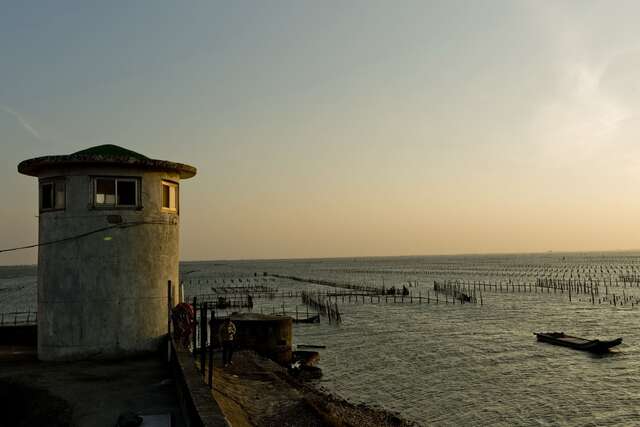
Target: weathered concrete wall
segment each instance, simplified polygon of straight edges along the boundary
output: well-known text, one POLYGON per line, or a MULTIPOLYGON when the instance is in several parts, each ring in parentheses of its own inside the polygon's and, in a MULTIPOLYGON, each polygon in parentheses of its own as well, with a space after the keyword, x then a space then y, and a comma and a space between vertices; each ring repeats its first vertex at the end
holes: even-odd
MULTIPOLYGON (((292 318, 284 316, 275 316, 253 313, 236 313, 229 316, 236 327, 235 346, 238 349, 250 349, 283 365, 288 365, 292 359, 292 318)), ((222 318, 217 318, 210 321, 213 332, 214 342, 219 346, 219 331, 224 319, 222 318)))
POLYGON ((125 223, 144 223, 136 226, 115 228, 53 245, 40 246, 38 256, 38 353, 41 360, 63 360, 93 357, 117 357, 128 354, 156 350, 167 330, 167 283, 171 279, 176 299, 179 273, 179 218, 177 214, 161 211, 162 195, 161 179, 179 182, 178 174, 131 169, 97 168, 89 169, 49 170, 40 179, 52 177, 66 177, 66 209, 61 211, 41 212, 39 224, 39 243, 68 238, 109 226, 107 215, 120 215, 125 223), (141 209, 98 209, 93 207, 92 176, 110 176, 141 177, 141 209))

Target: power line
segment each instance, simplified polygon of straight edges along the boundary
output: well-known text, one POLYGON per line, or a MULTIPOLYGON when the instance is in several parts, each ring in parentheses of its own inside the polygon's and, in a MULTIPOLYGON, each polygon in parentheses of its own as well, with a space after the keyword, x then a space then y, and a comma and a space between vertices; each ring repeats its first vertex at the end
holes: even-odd
POLYGON ((87 232, 72 236, 56 240, 34 244, 24 246, 5 249, 0 249, 0 253, 10 252, 55 244, 75 240, 105 231, 118 228, 123 229, 147 224, 166 225, 175 225, 174 223, 163 221, 139 221, 127 223, 117 224, 104 227, 87 232))

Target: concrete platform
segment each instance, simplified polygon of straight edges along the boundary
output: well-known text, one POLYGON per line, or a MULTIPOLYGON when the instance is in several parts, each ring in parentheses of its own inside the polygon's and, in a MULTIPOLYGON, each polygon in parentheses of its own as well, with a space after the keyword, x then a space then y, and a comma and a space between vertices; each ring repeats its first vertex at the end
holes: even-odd
MULTIPOLYGON (((120 414, 130 411, 142 415, 162 415, 149 418, 150 425, 162 425, 153 422, 166 422, 166 414, 169 414, 173 427, 184 427, 185 423, 182 417, 175 386, 169 366, 161 360, 160 355, 119 361, 88 361, 61 363, 40 362, 28 357, 18 357, 0 358, 0 386, 4 385, 5 392, 16 385, 21 390, 37 390, 37 392, 26 391, 26 396, 37 396, 41 399, 68 403, 72 425, 80 427, 114 427, 120 414)), ((28 349, 19 349, 28 353, 28 349)))

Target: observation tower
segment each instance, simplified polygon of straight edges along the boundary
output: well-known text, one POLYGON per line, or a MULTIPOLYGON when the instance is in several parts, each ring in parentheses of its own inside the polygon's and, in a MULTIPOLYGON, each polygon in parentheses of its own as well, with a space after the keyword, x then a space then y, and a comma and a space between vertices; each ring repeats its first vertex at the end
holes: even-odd
POLYGON ((20 173, 38 178, 39 192, 38 305, 38 357, 42 360, 65 360, 118 357, 156 350, 167 332, 168 316, 168 280, 172 283, 174 300, 176 304, 179 272, 179 255, 180 181, 195 176, 196 168, 184 164, 154 159, 114 145, 102 145, 67 155, 45 156, 22 161, 17 167, 20 173))

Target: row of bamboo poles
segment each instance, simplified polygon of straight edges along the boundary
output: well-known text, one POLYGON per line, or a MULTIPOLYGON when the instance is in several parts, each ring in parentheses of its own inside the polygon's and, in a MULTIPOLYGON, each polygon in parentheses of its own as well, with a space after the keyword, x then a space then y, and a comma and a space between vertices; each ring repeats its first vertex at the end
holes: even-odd
POLYGON ((281 279, 286 279, 298 282, 320 285, 351 290, 373 293, 375 294, 380 292, 380 288, 375 286, 361 285, 343 282, 336 282, 327 280, 307 278, 303 278, 295 276, 290 276, 275 274, 270 274, 270 276, 281 279))
POLYGON ((319 293, 314 294, 309 292, 302 292, 301 299, 303 303, 320 314, 326 316, 330 323, 340 324, 342 321, 337 302, 333 301, 333 305, 330 299, 322 297, 319 293))
POLYGON ((446 296, 450 296, 453 302, 457 301, 461 304, 469 303, 473 303, 477 304, 479 301, 482 306, 483 304, 482 292, 459 283, 447 281, 443 282, 434 281, 433 289, 437 295, 442 294, 446 296), (479 299, 477 298, 479 293, 479 299))
POLYGON ((501 282, 493 283, 482 281, 467 281, 458 279, 454 281, 447 281, 446 283, 457 285, 459 290, 467 295, 471 295, 479 290, 507 293, 542 293, 567 295, 570 303, 577 297, 582 301, 581 296, 587 296, 587 301, 593 304, 610 304, 615 306, 624 305, 630 305, 634 307, 640 304, 640 296, 629 294, 623 289, 622 295, 611 292, 606 282, 603 286, 605 292, 601 292, 600 284, 596 282, 582 281, 571 279, 564 279, 538 278, 535 284, 529 283, 517 284, 510 281, 505 283, 501 282))
POLYGON ((31 311, 15 311, 11 312, 4 312, 0 313, 0 326, 7 326, 30 325, 35 325, 37 322, 37 312, 31 311))
MULTIPOLYGON (((420 283, 408 281, 408 287, 404 286, 395 292, 380 287, 363 284, 339 283, 327 280, 309 279, 293 276, 274 275, 270 279, 276 278, 331 287, 333 291, 314 291, 313 295, 318 298, 317 302, 321 307, 323 302, 336 304, 339 300, 343 303, 433 303, 479 303, 483 306, 483 292, 567 294, 570 303, 577 297, 582 302, 587 295, 587 300, 593 304, 629 305, 634 306, 640 304, 640 298, 624 291, 619 295, 611 292, 607 282, 573 279, 545 277, 537 278, 535 282, 519 283, 511 280, 494 282, 462 279, 439 281, 434 281, 433 296, 427 289, 425 297, 420 289, 420 283), (335 288, 344 289, 348 292, 341 292, 335 288)), ((228 307, 252 307, 253 298, 283 299, 283 309, 285 298, 307 298, 310 292, 293 290, 278 290, 274 287, 269 287, 269 291, 259 291, 250 294, 246 292, 251 286, 254 279, 245 279, 246 286, 229 287, 230 291, 239 293, 227 296, 224 301, 229 301, 228 307)), ((202 301, 209 301, 213 304, 220 300, 220 294, 198 294, 202 301)), ((633 283, 634 277, 620 278, 628 283, 633 283)), ((255 282, 264 278, 260 277, 255 282)))
POLYGON ((266 283, 275 281, 275 279, 267 277, 228 278, 208 278, 204 277, 192 278, 187 278, 181 275, 181 282, 191 285, 206 285, 210 284, 212 285, 235 286, 233 285, 248 287, 253 286, 253 284, 266 283))
POLYGON ((619 276, 619 280, 626 284, 636 285, 636 287, 640 287, 640 275, 633 274, 631 275, 621 275, 619 276))

